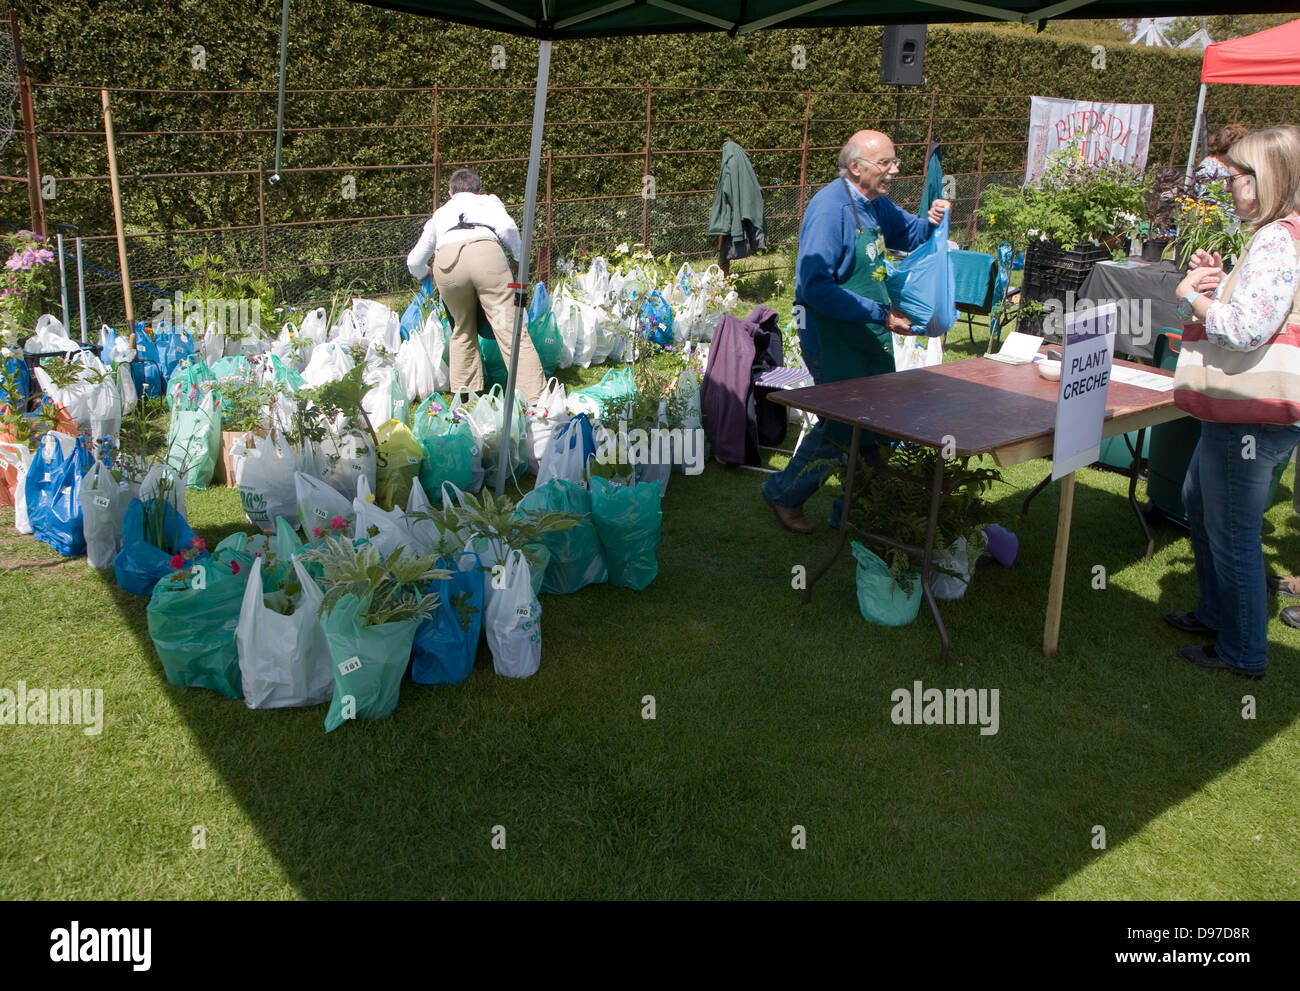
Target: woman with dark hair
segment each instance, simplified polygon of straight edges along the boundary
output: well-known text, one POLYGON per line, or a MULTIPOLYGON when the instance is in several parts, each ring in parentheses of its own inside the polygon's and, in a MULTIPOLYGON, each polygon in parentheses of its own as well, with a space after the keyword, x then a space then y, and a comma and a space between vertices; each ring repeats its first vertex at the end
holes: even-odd
POLYGON ((1214 645, 1183 645, 1176 653, 1191 664, 1260 679, 1267 667, 1267 598, 1261 530, 1274 470, 1288 460, 1300 437, 1300 403, 1286 374, 1275 374, 1266 349, 1294 347, 1300 324, 1300 128, 1274 127, 1251 133, 1234 144, 1227 158, 1228 182, 1238 216, 1252 223, 1253 235, 1238 266, 1225 278, 1221 256, 1199 251, 1192 257, 1192 268, 1178 287, 1180 315, 1204 324, 1203 339, 1191 348, 1192 334, 1186 334, 1175 382, 1175 401, 1204 422, 1183 486, 1199 593, 1194 611, 1167 613, 1165 621, 1181 631, 1215 638, 1214 645), (1258 352, 1260 357, 1242 361, 1243 352, 1258 352), (1213 299, 1202 293, 1214 288, 1213 299))
POLYGON ((1199 163, 1194 176, 1194 194, 1199 198, 1205 194, 1207 183, 1227 178, 1229 173, 1227 155, 1232 146, 1248 134, 1248 130, 1244 125, 1234 122, 1219 129, 1209 140, 1208 155, 1199 163))

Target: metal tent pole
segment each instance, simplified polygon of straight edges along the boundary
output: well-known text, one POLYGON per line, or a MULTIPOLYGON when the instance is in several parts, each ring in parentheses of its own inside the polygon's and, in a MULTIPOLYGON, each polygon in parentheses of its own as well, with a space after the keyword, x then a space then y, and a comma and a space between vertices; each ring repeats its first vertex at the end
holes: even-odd
POLYGON ((1193 174, 1196 163, 1196 153, 1204 120, 1204 111, 1207 87, 1203 81, 1200 86, 1196 115, 1193 127, 1186 168, 1186 177, 1189 181, 1193 174))
POLYGON ((515 405, 515 388, 520 344, 523 328, 528 280, 530 275, 530 259, 536 209, 536 203, 549 74, 551 42, 543 39, 540 46, 530 149, 526 186, 524 221, 521 233, 521 253, 518 280, 515 284, 515 299, 516 303, 511 353, 505 397, 506 401, 503 419, 502 449, 494 493, 499 497, 503 495, 507 474, 511 467, 513 448, 511 441, 511 426, 515 405))
POLYGON ((76 250, 77 264, 79 309, 81 332, 81 340, 83 344, 88 342, 85 287, 84 282, 82 239, 78 231, 76 239, 76 250))
POLYGON ((58 230, 56 234, 56 242, 59 265, 59 278, 62 316, 65 334, 69 333, 71 329, 68 301, 67 283, 62 230, 58 230))
POLYGON ((280 54, 275 147, 273 173, 269 180, 272 186, 281 180, 280 173, 283 131, 284 101, 287 60, 287 36, 289 13, 289 0, 282 0, 282 10, 280 44, 280 54))

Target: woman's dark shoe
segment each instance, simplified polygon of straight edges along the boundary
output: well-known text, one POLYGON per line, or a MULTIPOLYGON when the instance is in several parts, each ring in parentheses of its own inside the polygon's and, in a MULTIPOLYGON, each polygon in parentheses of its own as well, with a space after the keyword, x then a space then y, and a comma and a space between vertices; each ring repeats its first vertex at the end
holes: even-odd
POLYGON ((1164 621, 1174 628, 1182 632, 1201 635, 1217 636, 1217 631, 1203 623, 1197 618, 1194 612, 1183 612, 1175 611, 1164 615, 1164 621))
POLYGON ((1266 581, 1269 592, 1285 598, 1300 599, 1300 576, 1269 576, 1266 581))
POLYGON ((1209 669, 1226 671, 1243 678, 1258 680, 1264 678, 1264 668, 1256 669, 1245 669, 1229 663, 1218 655, 1214 645, 1183 645, 1176 650, 1179 657, 1199 667, 1209 669))

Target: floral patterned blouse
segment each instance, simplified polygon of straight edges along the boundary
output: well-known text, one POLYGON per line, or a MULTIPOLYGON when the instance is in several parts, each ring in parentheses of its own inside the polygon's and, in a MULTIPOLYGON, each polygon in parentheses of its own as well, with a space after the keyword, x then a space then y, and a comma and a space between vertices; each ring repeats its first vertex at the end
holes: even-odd
POLYGON ((1223 284, 1214 291, 1214 299, 1205 318, 1206 336, 1214 343, 1228 350, 1250 351, 1259 348, 1283 326, 1291 310, 1300 276, 1300 256, 1290 233, 1280 222, 1273 222, 1258 232, 1240 264, 1240 271, 1230 302, 1216 301, 1223 284))

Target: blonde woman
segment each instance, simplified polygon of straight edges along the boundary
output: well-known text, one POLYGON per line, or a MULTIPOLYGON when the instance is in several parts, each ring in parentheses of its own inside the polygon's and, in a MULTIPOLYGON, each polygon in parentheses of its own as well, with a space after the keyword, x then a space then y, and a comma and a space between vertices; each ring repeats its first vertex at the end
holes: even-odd
MULTIPOLYGON (((1273 471, 1288 460, 1300 437, 1299 424, 1219 422, 1203 418, 1201 436, 1191 460, 1183 487, 1199 589, 1195 610, 1166 614, 1166 622, 1183 632, 1213 637, 1214 645, 1184 645, 1177 654, 1194 665, 1254 678, 1263 677, 1267 664, 1267 598, 1261 532, 1273 471)), ((1180 315, 1204 324, 1206 338, 1215 349, 1243 352, 1271 346, 1280 329, 1300 322, 1300 128, 1276 126, 1251 133, 1234 144, 1226 156, 1227 180, 1238 216, 1252 223, 1253 236, 1243 257, 1232 274, 1225 276, 1220 255, 1197 251, 1190 271, 1177 288, 1180 315)))

